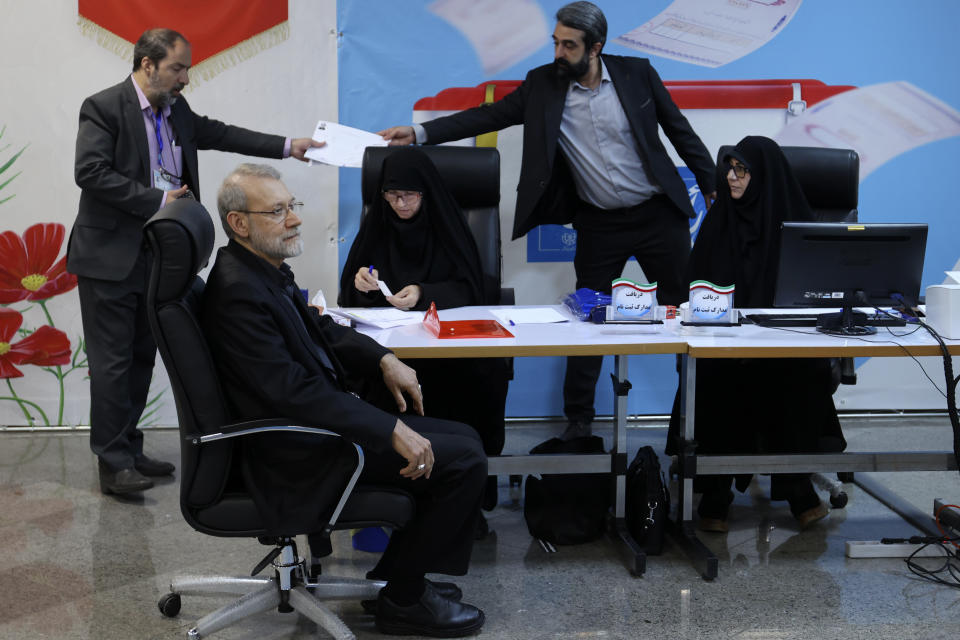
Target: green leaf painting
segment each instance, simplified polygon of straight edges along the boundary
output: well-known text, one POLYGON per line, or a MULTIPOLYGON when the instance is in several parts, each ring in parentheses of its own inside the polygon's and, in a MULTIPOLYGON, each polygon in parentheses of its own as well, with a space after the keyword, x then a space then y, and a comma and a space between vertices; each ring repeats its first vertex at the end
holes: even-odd
MULTIPOLYGON (((15 194, 9 194, 3 191, 20 173, 19 171, 11 174, 9 172, 14 163, 28 146, 26 145, 10 157, 4 161, 3 157, 9 148, 9 144, 0 147, 0 178, 0 205, 13 198, 15 194)), ((6 125, 0 128, 0 142, 6 130, 6 125)))

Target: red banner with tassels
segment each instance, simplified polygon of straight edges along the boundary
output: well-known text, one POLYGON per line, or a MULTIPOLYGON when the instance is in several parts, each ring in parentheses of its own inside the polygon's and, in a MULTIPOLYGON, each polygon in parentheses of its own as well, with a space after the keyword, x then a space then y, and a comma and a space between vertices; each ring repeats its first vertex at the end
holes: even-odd
POLYGON ((162 0, 78 0, 79 15, 124 40, 133 44, 146 29, 166 26, 179 32, 192 44, 192 64, 196 64, 287 21, 289 9, 285 0, 162 0))

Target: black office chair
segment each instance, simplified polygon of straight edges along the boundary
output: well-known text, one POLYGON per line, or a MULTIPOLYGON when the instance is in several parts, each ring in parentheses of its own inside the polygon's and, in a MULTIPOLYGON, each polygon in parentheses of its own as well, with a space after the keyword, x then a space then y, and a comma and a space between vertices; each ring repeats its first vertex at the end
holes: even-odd
MULTIPOLYGON (((486 281, 486 288, 491 294, 485 304, 498 304, 511 305, 515 303, 514 289, 502 287, 502 266, 501 235, 499 211, 500 191, 500 156, 497 149, 490 147, 423 146, 419 149, 426 154, 436 167, 442 179, 465 214, 479 251, 481 263, 486 281)), ((398 147, 368 147, 365 151, 362 163, 361 187, 363 208, 362 215, 366 215, 375 201, 380 198, 379 188, 382 165, 386 156, 395 151, 398 147)))
POLYGON ((337 638, 354 638, 349 629, 321 600, 374 599, 384 582, 361 579, 323 577, 314 581, 309 577, 304 560, 297 555, 295 536, 302 534, 326 536, 334 529, 379 526, 402 527, 410 520, 415 505, 410 494, 390 488, 356 485, 363 466, 363 451, 355 445, 357 461, 351 475, 337 479, 345 487, 323 532, 290 531, 281 536, 269 536, 252 498, 231 472, 235 444, 240 438, 265 431, 298 431, 326 439, 341 437, 312 425, 295 425, 284 419, 231 423, 212 357, 196 318, 204 284, 197 272, 207 263, 213 245, 214 231, 210 215, 194 200, 177 200, 154 215, 145 226, 145 234, 153 253, 147 297, 150 326, 169 377, 176 404, 181 439, 180 498, 181 511, 188 524, 201 533, 223 537, 255 537, 274 548, 257 564, 250 577, 186 576, 173 578, 169 592, 157 603, 165 617, 179 614, 182 594, 238 595, 243 597, 201 618, 188 633, 189 638, 202 638, 245 617, 276 607, 281 612, 299 611, 337 638), (255 577, 270 564, 274 568, 272 577, 255 577))

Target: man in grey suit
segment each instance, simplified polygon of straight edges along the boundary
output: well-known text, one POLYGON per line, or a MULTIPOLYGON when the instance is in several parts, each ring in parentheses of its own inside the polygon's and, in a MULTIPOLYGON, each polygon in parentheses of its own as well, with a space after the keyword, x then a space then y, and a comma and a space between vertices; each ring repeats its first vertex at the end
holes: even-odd
POLYGON ((303 160, 306 150, 319 144, 307 138, 291 139, 235 127, 194 113, 180 93, 189 81, 191 46, 181 34, 169 29, 154 29, 144 32, 134 47, 133 73, 122 82, 87 98, 81 105, 75 159, 75 183, 82 189, 77 217, 68 244, 67 269, 78 276, 82 320, 91 380, 91 448, 98 457, 101 489, 104 493, 123 494, 139 492, 154 486, 150 477, 173 474, 174 464, 150 458, 143 453, 143 433, 136 427, 146 403, 156 350, 145 314, 145 289, 148 259, 141 232, 143 223, 167 203, 179 197, 196 197, 199 192, 197 149, 214 149, 277 159, 290 156, 303 160))
MULTIPOLYGON (((578 234, 575 259, 576 285, 610 293, 612 280, 620 276, 629 256, 635 256, 649 282, 657 281, 660 304, 678 304, 687 298, 683 274, 690 247, 688 218, 695 216, 686 187, 658 136, 658 123, 694 176, 709 205, 715 196, 714 161, 675 104, 648 59, 601 54, 608 30, 603 12, 590 2, 574 2, 559 9, 554 34, 555 62, 531 70, 518 88, 499 101, 418 125, 395 127, 379 132, 392 144, 443 143, 523 123, 523 151, 512 239, 517 239, 538 225, 572 223, 578 234)), ((563 439, 589 435, 594 414, 594 398, 602 357, 568 357, 564 391, 564 410, 569 423, 563 439)))

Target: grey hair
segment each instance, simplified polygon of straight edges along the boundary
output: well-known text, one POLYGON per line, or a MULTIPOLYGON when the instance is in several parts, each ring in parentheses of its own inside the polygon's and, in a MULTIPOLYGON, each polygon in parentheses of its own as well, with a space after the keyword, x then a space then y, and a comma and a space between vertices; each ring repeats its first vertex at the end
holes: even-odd
POLYGON ((218 191, 217 198, 217 203, 221 224, 228 238, 233 240, 234 234, 227 220, 227 214, 231 211, 244 211, 248 205, 247 195, 242 185, 242 178, 266 178, 280 180, 281 176, 280 172, 272 166, 264 164, 242 163, 237 166, 224 180, 218 191))
POLYGON ((578 1, 567 4, 558 10, 556 16, 557 21, 567 27, 579 30, 584 32, 585 47, 588 51, 596 42, 601 43, 601 49, 606 40, 607 32, 607 23, 604 15, 600 8, 590 2, 584 1, 578 1))

